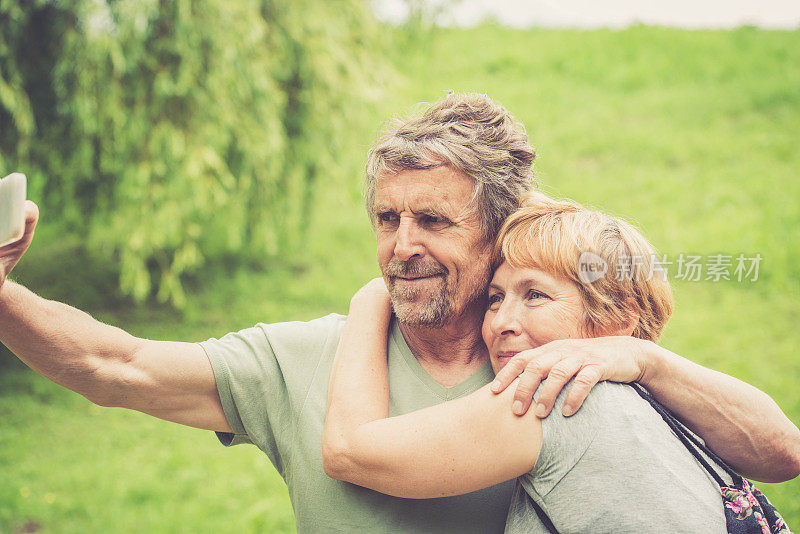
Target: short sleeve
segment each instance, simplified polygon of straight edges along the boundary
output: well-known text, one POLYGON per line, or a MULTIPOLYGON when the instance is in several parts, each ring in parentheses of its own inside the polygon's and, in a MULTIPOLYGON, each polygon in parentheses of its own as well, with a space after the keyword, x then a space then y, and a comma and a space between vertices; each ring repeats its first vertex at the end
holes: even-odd
MULTIPOLYGON (((577 463, 589 447, 598 431, 600 418, 598 396, 602 395, 603 383, 599 384, 586 399, 580 409, 574 415, 567 417, 562 415, 563 404, 573 381, 569 381, 562 389, 549 416, 542 420, 543 441, 537 461, 533 468, 526 476, 540 496, 545 497, 577 463)), ((544 381, 535 394, 537 401, 544 381)))
POLYGON ((228 334, 219 339, 212 338, 200 343, 207 355, 211 364, 224 413, 233 433, 216 433, 222 443, 226 446, 243 443, 253 443, 248 437, 234 397, 234 390, 241 394, 257 397, 253 388, 240 388, 238 382, 244 375, 262 384, 276 378, 264 369, 266 363, 275 356, 269 348, 262 324, 251 328, 228 334))
POLYGON ((265 452, 282 475, 294 441, 297 421, 310 385, 324 355, 334 352, 344 316, 330 315, 313 321, 263 324, 228 334, 218 339, 213 338, 200 343, 207 355, 211 364, 224 413, 233 433, 217 433, 219 440, 226 446, 249 443, 255 445, 265 452))

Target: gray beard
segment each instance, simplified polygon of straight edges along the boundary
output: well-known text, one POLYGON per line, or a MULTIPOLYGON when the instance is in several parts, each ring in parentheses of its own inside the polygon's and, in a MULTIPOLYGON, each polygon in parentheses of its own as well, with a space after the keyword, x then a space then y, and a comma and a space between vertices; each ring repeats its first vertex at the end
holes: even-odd
POLYGON ((443 327, 451 318, 453 314, 452 303, 452 298, 448 298, 447 291, 447 275, 444 275, 443 283, 440 290, 428 298, 426 302, 415 304, 413 301, 419 298, 419 292, 412 290, 403 290, 392 285, 390 292, 393 308, 398 321, 409 326, 436 328, 443 327))
MULTIPOLYGON (((435 261, 431 263, 415 261, 403 262, 393 258, 383 269, 383 275, 388 287, 395 315, 402 324, 415 327, 440 328, 446 325, 454 316, 453 304, 456 299, 460 284, 473 280, 462 281, 458 276, 449 291, 449 283, 451 275, 444 266, 435 261), (426 301, 418 302, 421 296, 419 290, 407 287, 401 288, 395 284, 395 278, 402 276, 435 276, 441 276, 441 284, 438 290, 428 297, 426 301)), ((467 298, 465 305, 468 306, 482 298, 485 300, 486 288, 489 282, 488 271, 482 282, 478 283, 467 298)))
MULTIPOLYGON (((443 328, 455 315, 453 304, 457 295, 448 293, 448 284, 449 274, 444 274, 442 287, 423 302, 414 302, 420 298, 419 291, 399 288, 392 283, 388 283, 390 295, 394 312, 399 322, 405 325, 414 327, 443 328)), ((468 295, 465 304, 465 310, 478 301, 486 302, 486 291, 488 280, 474 287, 472 293, 468 295)), ((456 280, 454 290, 458 290, 460 280, 456 280)))
POLYGON ((450 275, 445 267, 434 260, 419 260, 401 261, 394 258, 384 267, 383 272, 390 294, 395 315, 401 323, 411 326, 438 327, 444 326, 452 316, 452 295, 448 295, 448 281, 450 275), (424 302, 417 302, 422 296, 418 289, 407 287, 398 287, 395 282, 397 277, 410 277, 428 276, 440 276, 440 288, 424 302))

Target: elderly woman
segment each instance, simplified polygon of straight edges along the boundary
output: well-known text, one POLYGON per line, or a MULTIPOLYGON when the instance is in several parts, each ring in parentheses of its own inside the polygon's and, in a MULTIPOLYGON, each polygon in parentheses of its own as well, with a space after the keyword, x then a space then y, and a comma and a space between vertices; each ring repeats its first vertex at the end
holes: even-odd
MULTIPOLYGON (((629 385, 603 382, 593 389, 578 412, 570 418, 561 415, 562 393, 550 418, 540 419, 530 412, 522 417, 511 414, 512 387, 496 396, 488 386, 464 398, 397 417, 387 418, 386 334, 392 308, 381 279, 366 285, 353 299, 345 333, 337 353, 330 390, 323 449, 324 466, 328 475, 389 494, 409 498, 430 498, 462 494, 519 477, 505 530, 512 532, 548 532, 548 518, 559 532, 727 532, 719 487, 651 406, 629 385), (363 383, 336 383, 347 365, 369 370, 363 383), (371 394, 373 402, 354 402, 349 391, 371 394)), ((555 201, 537 193, 506 222, 498 238, 493 259, 496 270, 488 291, 488 303, 482 331, 496 373, 516 354, 556 340, 608 336, 632 336, 650 343, 657 340, 671 313, 673 302, 667 279, 653 263, 654 249, 630 224, 566 201, 555 201), (600 267, 599 271, 580 270, 589 262, 600 267)))

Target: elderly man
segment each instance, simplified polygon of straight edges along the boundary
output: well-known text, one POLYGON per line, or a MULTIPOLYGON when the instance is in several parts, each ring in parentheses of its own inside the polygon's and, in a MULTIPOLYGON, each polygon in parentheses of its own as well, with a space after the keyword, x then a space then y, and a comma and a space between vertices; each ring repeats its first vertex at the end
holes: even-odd
MULTIPOLYGON (((136 338, 66 305, 42 299, 19 285, 8 281, 0 286, 0 339, 32 369, 100 405, 126 407, 186 425, 217 431, 222 444, 253 443, 266 453, 288 485, 299 531, 434 532, 502 532, 513 485, 506 483, 462 496, 420 501, 395 498, 328 478, 322 468, 321 444, 329 376, 344 318, 331 315, 305 323, 263 324, 199 344, 155 341, 136 338)), ((388 355, 391 414, 404 413, 471 393, 493 379, 480 333, 485 289, 490 276, 489 249, 500 224, 516 208, 518 198, 531 187, 534 153, 520 124, 484 95, 450 95, 428 109, 422 117, 397 124, 372 147, 367 166, 366 202, 376 229, 378 260, 392 297, 397 319, 391 327, 388 355)), ((800 468, 799 433, 767 395, 732 378, 697 366, 654 345, 649 351, 633 351, 628 344, 586 340, 572 352, 567 344, 554 352, 542 348, 541 361, 555 361, 561 356, 590 363, 582 380, 588 384, 598 379, 632 380, 645 377, 647 386, 729 461, 755 478, 778 480, 795 476, 800 468)), ((20 243, 0 250, 3 271, 8 274, 30 244, 38 214, 31 202, 26 235, 20 243)))

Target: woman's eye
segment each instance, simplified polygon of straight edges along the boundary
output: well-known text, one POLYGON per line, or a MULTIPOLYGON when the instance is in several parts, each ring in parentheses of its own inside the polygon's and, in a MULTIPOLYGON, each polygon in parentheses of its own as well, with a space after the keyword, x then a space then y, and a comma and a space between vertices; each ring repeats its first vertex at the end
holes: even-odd
POLYGON ((530 300, 541 300, 547 298, 548 298, 547 295, 535 290, 529 290, 527 297, 530 300))
POLYGON ((496 294, 490 295, 488 299, 488 307, 492 310, 497 309, 502 301, 502 295, 498 293, 496 294))

